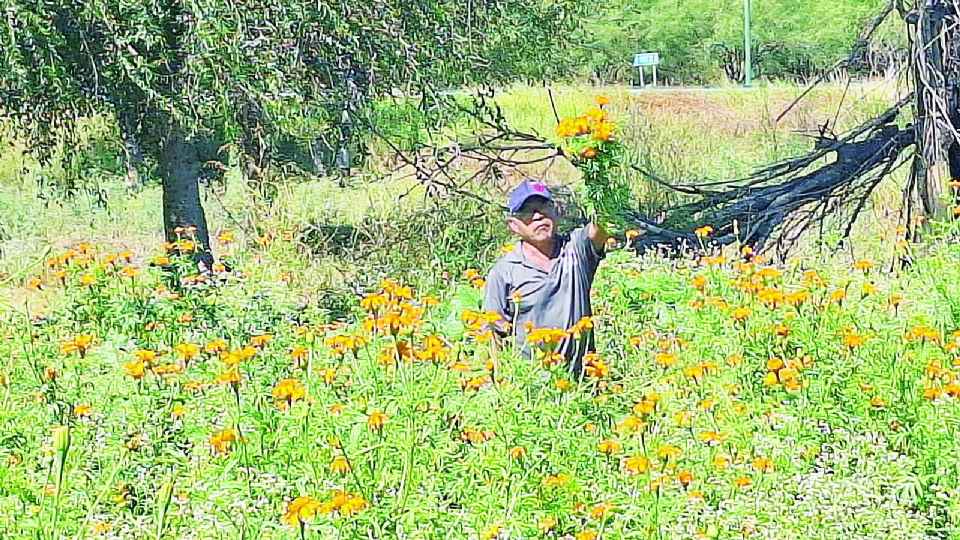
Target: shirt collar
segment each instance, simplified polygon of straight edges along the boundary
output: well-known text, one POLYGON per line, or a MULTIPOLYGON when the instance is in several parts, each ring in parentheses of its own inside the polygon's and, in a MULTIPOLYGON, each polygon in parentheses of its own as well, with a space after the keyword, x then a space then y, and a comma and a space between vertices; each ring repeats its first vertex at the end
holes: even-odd
MULTIPOLYGON (((541 270, 541 269, 527 262, 523 255, 522 248, 522 240, 518 240, 514 245, 513 249, 504 255, 503 259, 509 262, 521 264, 541 270)), ((569 234, 558 234, 555 238, 555 252, 551 258, 552 259, 559 257, 569 238, 569 234)))

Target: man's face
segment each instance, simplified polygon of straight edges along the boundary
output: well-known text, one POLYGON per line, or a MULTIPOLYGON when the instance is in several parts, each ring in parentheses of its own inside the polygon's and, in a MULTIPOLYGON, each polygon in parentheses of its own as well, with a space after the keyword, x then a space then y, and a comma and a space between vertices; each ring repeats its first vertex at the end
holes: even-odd
POLYGON ((509 229, 526 241, 538 243, 548 241, 553 238, 556 232, 557 212, 552 202, 542 197, 531 197, 523 205, 520 210, 511 216, 508 220, 509 229))

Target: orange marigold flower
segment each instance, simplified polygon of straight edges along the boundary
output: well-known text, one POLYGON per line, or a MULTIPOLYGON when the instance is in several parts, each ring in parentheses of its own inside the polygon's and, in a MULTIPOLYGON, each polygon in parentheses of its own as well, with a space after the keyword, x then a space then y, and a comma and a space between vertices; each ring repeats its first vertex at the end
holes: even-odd
POLYGON ((261 347, 270 341, 272 336, 268 334, 253 336, 250 340, 251 345, 255 347, 261 347))
POLYGON ((593 129, 593 138, 599 141, 608 141, 612 136, 614 128, 610 122, 605 121, 595 122, 593 129))
POLYGON ((233 442, 237 441, 236 434, 232 429, 224 429, 217 433, 216 433, 209 438, 209 441, 215 454, 226 454, 229 450, 233 442))
POLYGON ((186 359, 193 358, 199 354, 199 349, 197 345, 191 344, 180 344, 176 346, 177 357, 186 359))
POLYGON ((669 367, 675 364, 677 360, 676 356, 672 354, 668 353, 658 353, 654 359, 655 363, 665 368, 669 367))
POLYGON ((649 467, 649 460, 643 456, 636 456, 632 457, 627 457, 622 459, 621 463, 621 467, 624 472, 625 473, 632 476, 646 472, 649 467))
POLYGON ((217 376, 214 380, 217 384, 232 384, 234 385, 239 384, 242 379, 241 375, 238 371, 234 370, 230 370, 217 376))
POLYGON ((207 342, 204 346, 204 351, 209 354, 214 354, 222 352, 226 350, 228 346, 227 342, 221 338, 217 338, 207 342))
POLYGON ((717 445, 721 443, 728 438, 728 435, 724 433, 712 431, 703 431, 699 435, 701 442, 709 446, 713 446, 717 445))
POLYGON ((734 479, 733 484, 737 488, 744 488, 753 484, 752 480, 748 477, 744 476, 740 476, 734 479))
POLYGON ((376 411, 371 413, 366 420, 366 424, 370 430, 375 431, 380 431, 385 423, 388 419, 388 416, 382 412, 376 411))
POLYGON ((351 467, 349 463, 343 456, 337 456, 329 465, 329 470, 333 473, 342 475, 348 473, 351 467))
POLYGON ((607 454, 611 454, 618 453, 620 449, 620 444, 617 442, 610 439, 606 439, 598 444, 598 450, 602 453, 607 454))
POLYGON ((94 411, 92 407, 88 405, 84 404, 79 404, 74 406, 73 411, 74 415, 79 418, 89 417, 94 411))
POLYGON ((293 528, 299 528, 301 524, 313 518, 320 508, 320 503, 311 497, 307 496, 301 496, 290 502, 287 506, 281 520, 285 524, 293 528))
POLYGON ((667 460, 678 457, 681 453, 681 448, 671 445, 659 445, 656 450, 657 455, 663 460, 667 460))

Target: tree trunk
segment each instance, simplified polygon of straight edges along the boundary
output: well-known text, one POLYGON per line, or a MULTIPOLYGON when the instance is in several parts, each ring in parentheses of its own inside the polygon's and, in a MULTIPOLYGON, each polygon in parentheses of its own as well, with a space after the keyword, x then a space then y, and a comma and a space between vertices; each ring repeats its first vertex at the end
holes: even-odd
POLYGON ((177 234, 178 228, 196 227, 193 237, 197 246, 197 262, 205 264, 205 269, 212 268, 213 260, 205 215, 200 201, 199 182, 200 163, 196 149, 186 138, 178 125, 173 124, 169 127, 162 141, 159 155, 163 186, 163 215, 165 236, 168 242, 175 242, 184 238, 189 238, 189 233, 177 234))
POLYGON ((914 170, 921 203, 925 214, 930 217, 942 218, 945 214, 943 170, 948 151, 955 141, 948 103, 950 103, 951 83, 956 84, 956 62, 948 56, 952 48, 951 39, 957 39, 958 33, 953 27, 957 14, 942 0, 917 2, 916 11, 918 18, 912 38, 914 73, 917 91, 916 122, 918 153, 920 161, 914 170))

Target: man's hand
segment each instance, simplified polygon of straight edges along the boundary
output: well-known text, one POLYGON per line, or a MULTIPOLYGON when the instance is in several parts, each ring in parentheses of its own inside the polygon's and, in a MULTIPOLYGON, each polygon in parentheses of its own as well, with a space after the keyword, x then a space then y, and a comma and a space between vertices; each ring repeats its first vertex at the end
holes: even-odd
POLYGON ((597 220, 593 220, 588 224, 587 233, 589 239, 594 248, 597 253, 602 253, 605 247, 606 241, 609 237, 609 235, 605 230, 602 224, 598 223, 597 220))

